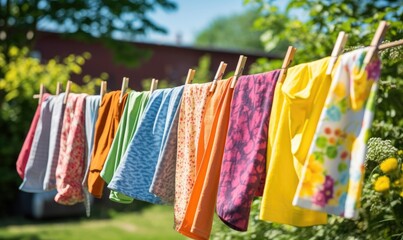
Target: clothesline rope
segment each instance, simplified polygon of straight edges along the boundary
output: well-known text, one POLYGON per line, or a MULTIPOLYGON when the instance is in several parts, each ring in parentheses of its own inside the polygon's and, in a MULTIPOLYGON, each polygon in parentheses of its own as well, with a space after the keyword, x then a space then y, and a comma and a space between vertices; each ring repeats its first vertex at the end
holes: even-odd
MULTIPOLYGON (((379 44, 378 50, 384 50, 390 48, 397 47, 403 45, 403 39, 399 39, 401 40, 397 40, 392 42, 384 43, 380 45, 379 44)), ((35 98, 39 98, 40 100, 40 97, 38 97, 42 94, 36 94, 32 97, 35 98)))
POLYGON ((403 45, 403 39, 402 39, 395 41, 382 44, 378 47, 379 50, 383 50, 389 48, 395 47, 403 45))

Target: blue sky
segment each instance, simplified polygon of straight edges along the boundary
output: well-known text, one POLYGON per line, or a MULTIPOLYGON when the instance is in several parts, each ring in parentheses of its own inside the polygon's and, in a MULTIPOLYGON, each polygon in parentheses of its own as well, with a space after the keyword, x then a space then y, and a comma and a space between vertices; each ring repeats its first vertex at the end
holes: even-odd
POLYGON ((208 26, 212 20, 220 16, 226 16, 242 12, 247 6, 243 5, 243 0, 172 0, 176 2, 178 7, 176 11, 166 12, 158 10, 149 16, 155 21, 169 30, 167 35, 151 33, 144 40, 164 43, 175 43, 176 35, 179 34, 182 36, 182 43, 187 44, 191 44, 196 34, 208 26))
MULTIPOLYGON (((177 3, 178 7, 176 11, 169 12, 165 12, 161 10, 158 10, 150 15, 151 18, 158 23, 163 26, 169 31, 167 35, 162 34, 150 33, 144 38, 138 39, 141 40, 149 41, 161 43, 175 44, 176 36, 180 33, 181 37, 181 42, 186 45, 192 44, 195 37, 198 33, 207 27, 215 19, 221 16, 227 16, 242 12, 252 5, 250 4, 244 4, 244 0, 171 0, 177 3)), ((282 10, 284 10, 288 0, 281 0, 274 3, 282 10)))

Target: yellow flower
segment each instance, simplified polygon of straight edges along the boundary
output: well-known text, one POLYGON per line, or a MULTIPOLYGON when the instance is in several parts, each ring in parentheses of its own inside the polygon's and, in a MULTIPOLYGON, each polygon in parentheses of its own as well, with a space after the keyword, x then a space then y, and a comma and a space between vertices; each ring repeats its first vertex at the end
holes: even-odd
POLYGON ((9 49, 9 55, 13 57, 17 56, 19 51, 17 47, 13 46, 9 49))
POLYGON ((316 185, 317 184, 321 184, 325 181, 325 177, 323 173, 323 165, 315 159, 314 155, 311 155, 308 161, 308 166, 305 173, 305 177, 303 181, 302 188, 300 194, 300 196, 304 197, 305 196, 312 196, 314 193, 314 189, 316 185))
POLYGON ((301 192, 300 191, 300 196, 304 197, 305 196, 312 196, 314 193, 314 187, 311 182, 306 182, 304 181, 302 185, 301 192))
POLYGON ((308 167, 312 174, 311 180, 314 182, 323 183, 324 181, 323 169, 323 165, 319 162, 315 160, 316 161, 311 161, 308 165, 308 167))
POLYGON ((390 187, 390 181, 389 177, 385 176, 381 176, 375 181, 374 186, 374 190, 378 192, 382 192, 387 191, 390 187))
POLYGON ((398 155, 403 155, 403 150, 399 150, 398 153, 398 155))
POLYGON ((346 88, 344 83, 339 83, 335 86, 335 90, 334 88, 333 92, 338 99, 341 99, 345 97, 346 95, 346 88))
POLYGON ((396 169, 398 165, 398 163, 397 159, 392 157, 393 158, 388 158, 381 163, 380 165, 380 169, 381 169, 383 173, 387 173, 392 171, 396 169))
POLYGON ((352 72, 353 88, 350 94, 351 94, 351 106, 353 110, 361 109, 361 108, 368 96, 371 88, 372 83, 369 84, 368 79, 367 81, 368 76, 366 71, 355 67, 352 72))
POLYGON ((403 187, 403 176, 401 176, 400 179, 398 179, 394 181, 394 185, 398 187, 403 187))
POLYGON ((399 195, 402 197, 403 197, 403 190, 402 193, 401 191, 399 195))

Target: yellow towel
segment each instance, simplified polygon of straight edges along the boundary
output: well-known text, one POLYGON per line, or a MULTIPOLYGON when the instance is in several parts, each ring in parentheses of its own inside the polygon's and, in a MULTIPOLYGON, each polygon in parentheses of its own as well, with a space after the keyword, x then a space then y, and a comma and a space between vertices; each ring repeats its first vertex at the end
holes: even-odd
POLYGON ((267 174, 260 215, 260 219, 273 222, 298 226, 308 226, 320 224, 325 224, 327 221, 327 214, 299 208, 292 205, 292 201, 297 187, 304 162, 314 135, 319 118, 327 95, 331 84, 331 78, 325 74, 329 59, 328 57, 314 62, 298 65, 289 69, 284 83, 277 83, 270 120, 266 170, 267 174))

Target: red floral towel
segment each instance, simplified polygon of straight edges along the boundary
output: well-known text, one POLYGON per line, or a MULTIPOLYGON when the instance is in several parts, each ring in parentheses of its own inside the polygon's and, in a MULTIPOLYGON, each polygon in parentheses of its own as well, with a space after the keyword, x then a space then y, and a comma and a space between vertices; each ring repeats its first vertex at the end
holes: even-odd
POLYGON ((60 142, 60 150, 57 168, 56 169, 56 187, 58 192, 55 197, 55 201, 64 205, 72 205, 84 201, 84 196, 82 186, 82 181, 84 174, 85 163, 84 162, 86 145, 85 140, 84 118, 85 114, 85 102, 86 94, 69 94, 63 120, 63 124, 60 142))

